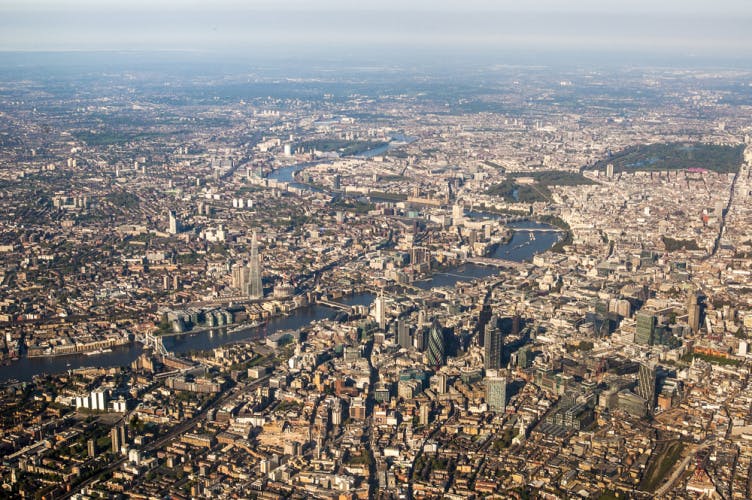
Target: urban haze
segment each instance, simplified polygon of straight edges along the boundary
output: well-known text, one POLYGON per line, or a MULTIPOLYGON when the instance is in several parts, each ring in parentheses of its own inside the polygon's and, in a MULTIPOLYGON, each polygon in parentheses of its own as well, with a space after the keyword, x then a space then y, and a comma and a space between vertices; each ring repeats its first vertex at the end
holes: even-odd
POLYGON ((744 499, 752 497, 752 231, 752 4, 746 1, 490 1, 171 1, 7 0, 0 10, 0 498, 502 499, 744 499))

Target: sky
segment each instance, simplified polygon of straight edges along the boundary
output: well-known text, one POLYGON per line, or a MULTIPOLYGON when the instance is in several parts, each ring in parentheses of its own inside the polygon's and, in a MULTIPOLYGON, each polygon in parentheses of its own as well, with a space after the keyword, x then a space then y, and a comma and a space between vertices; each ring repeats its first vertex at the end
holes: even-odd
POLYGON ((399 0, 201 0, 0 0, 0 51, 103 50, 255 51, 264 52, 316 51, 326 52, 369 50, 490 52, 503 50, 636 51, 707 57, 746 56, 752 44, 752 0, 515 0, 399 0))

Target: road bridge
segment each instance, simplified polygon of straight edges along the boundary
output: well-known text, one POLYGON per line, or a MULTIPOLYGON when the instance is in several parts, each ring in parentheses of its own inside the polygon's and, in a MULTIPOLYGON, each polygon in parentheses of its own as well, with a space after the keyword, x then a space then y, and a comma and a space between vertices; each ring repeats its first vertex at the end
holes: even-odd
POLYGON ((514 261, 503 259, 483 257, 471 257, 466 259, 466 262, 469 263, 483 266, 487 266, 501 268, 525 269, 525 264, 521 262, 514 261))
POLYGON ((324 299, 320 299, 316 302, 319 304, 330 308, 348 312, 351 310, 351 306, 328 300, 324 299))
POLYGON ((164 345, 161 337, 157 337, 150 333, 146 333, 142 334, 136 334, 134 338, 138 342, 142 343, 145 347, 152 348, 154 352, 163 356, 167 356, 170 354, 167 350, 164 345))
POLYGON ((562 233, 567 232, 563 229, 559 228, 551 228, 529 227, 508 227, 511 231, 516 232, 531 232, 554 233, 562 233))

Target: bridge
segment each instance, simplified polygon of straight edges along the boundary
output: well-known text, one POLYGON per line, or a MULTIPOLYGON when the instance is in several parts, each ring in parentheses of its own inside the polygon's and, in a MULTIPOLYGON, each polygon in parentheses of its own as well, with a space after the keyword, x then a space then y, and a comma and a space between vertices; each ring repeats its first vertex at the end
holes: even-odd
POLYGON ((167 356, 170 354, 164 346, 163 341, 161 337, 156 337, 150 333, 143 334, 135 334, 135 341, 142 343, 144 347, 153 349, 156 354, 163 356, 167 356))
POLYGON ((554 228, 526 227, 507 227, 514 232, 530 232, 553 233, 562 233, 567 232, 563 229, 559 228, 554 228))
POLYGON ((324 299, 320 299, 316 302, 319 304, 330 308, 348 312, 351 310, 351 306, 328 300, 324 299))
POLYGON ((521 262, 514 261, 502 259, 482 257, 471 257, 466 259, 466 262, 469 263, 484 266, 502 268, 525 269, 525 264, 521 262))
POLYGON ((275 300, 271 297, 263 298, 258 298, 254 299, 247 296, 238 294, 239 295, 228 295, 206 300, 190 302, 184 306, 187 307, 199 308, 206 307, 226 307, 231 304, 244 304, 261 303, 265 301, 275 300))

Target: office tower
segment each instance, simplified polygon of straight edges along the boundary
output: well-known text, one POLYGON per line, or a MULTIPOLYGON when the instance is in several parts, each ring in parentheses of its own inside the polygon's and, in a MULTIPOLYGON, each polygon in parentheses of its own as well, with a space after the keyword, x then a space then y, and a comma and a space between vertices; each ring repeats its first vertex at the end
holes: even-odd
POLYGON ((89 439, 87 442, 87 449, 89 458, 94 458, 96 455, 96 445, 94 439, 89 439))
POLYGON ((631 305, 628 300, 620 299, 611 299, 609 302, 609 307, 608 312, 615 313, 625 318, 630 316, 631 312, 631 305))
POLYGON ((343 410, 341 400, 337 399, 333 404, 331 410, 331 417, 332 425, 335 426, 341 425, 343 418, 343 414, 342 416, 343 410))
POLYGON ((240 264, 235 264, 232 268, 232 287, 240 291, 241 295, 249 295, 248 285, 250 281, 250 271, 248 267, 244 264, 238 263, 240 264))
POLYGON ((412 247, 410 251, 410 262, 414 265, 418 265, 430 262, 430 251, 425 247, 412 247))
POLYGON ((382 293, 380 293, 375 302, 375 308, 374 312, 375 318, 379 325, 379 329, 384 330, 386 326, 386 303, 382 293))
POLYGON ((494 314, 485 327, 484 338, 484 348, 485 354, 484 365, 486 370, 497 369, 502 368, 503 342, 503 333, 498 327, 498 318, 494 314))
POLYGON ((175 212, 171 210, 168 215, 169 219, 169 226, 168 230, 169 234, 177 234, 179 231, 179 227, 175 212))
POLYGON ((446 348, 444 338, 443 329, 438 321, 434 321, 429 331, 427 355, 428 364, 432 366, 440 366, 444 364, 445 358, 445 350, 446 348))
POLYGON ((700 306, 696 292, 691 292, 688 297, 687 301, 688 319, 688 323, 694 334, 698 333, 700 325, 700 306))
POLYGON ((426 323, 426 314, 425 310, 421 309, 418 313, 418 327, 423 327, 426 323))
POLYGON ((262 274, 260 257, 258 253, 258 244, 256 231, 254 231, 252 237, 250 261, 249 265, 250 269, 249 278, 249 296, 252 298, 263 298, 263 291, 261 274, 262 274))
POLYGON ((419 424, 423 426, 428 425, 430 417, 430 407, 428 403, 425 403, 420 406, 419 413, 419 424))
POLYGON ((608 163, 606 167, 606 177, 610 179, 612 179, 614 176, 614 166, 612 163, 608 163))
POLYGON ((445 394, 447 391, 447 376, 444 374, 437 374, 436 377, 436 390, 438 394, 445 394))
POLYGON ((402 348, 409 349, 412 347, 412 338, 409 325, 404 319, 399 319, 397 325, 397 342, 402 348))
POLYGON ((534 354, 529 346, 523 346, 517 353, 517 366, 520 368, 527 368, 531 366, 534 354))
POLYGON ((111 448, 113 453, 119 453, 121 449, 122 444, 120 441, 120 435, 117 427, 113 427, 111 430, 111 448))
POLYGON ((653 345, 657 321, 655 316, 649 312, 640 311, 636 315, 636 320, 635 343, 643 345, 653 345))
POLYGON ((452 215, 452 221, 453 225, 458 226, 464 223, 464 206, 460 203, 458 203, 453 206, 452 215))
POLYGON ((485 381, 486 387, 486 400, 489 410, 496 412, 504 412, 506 407, 506 396, 507 382, 505 377, 498 377, 486 377, 485 381))
POLYGON ((479 314, 478 321, 478 343, 480 347, 484 347, 485 338, 484 331, 485 325, 487 325, 493 315, 490 307, 488 304, 484 304, 479 314))
POLYGON ((427 335, 426 333, 426 329, 420 326, 415 332, 413 339, 413 344, 416 350, 420 352, 424 351, 426 347, 426 339, 427 335))
POLYGON ((638 374, 638 385, 637 389, 638 395, 647 401, 648 405, 648 409, 652 412, 655 407, 656 395, 657 373, 655 365, 642 363, 639 367, 638 374))

